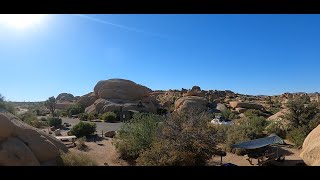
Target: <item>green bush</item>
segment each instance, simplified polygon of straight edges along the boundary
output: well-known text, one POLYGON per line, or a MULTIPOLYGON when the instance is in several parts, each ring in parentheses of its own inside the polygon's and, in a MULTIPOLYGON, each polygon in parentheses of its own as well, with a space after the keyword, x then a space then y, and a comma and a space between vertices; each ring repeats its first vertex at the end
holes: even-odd
POLYGON ((83 122, 81 121, 70 130, 71 134, 72 134, 79 138, 82 137, 92 135, 94 132, 95 134, 96 129, 96 125, 95 123, 87 122, 83 122))
POLYGON ((153 114, 135 113, 133 116, 133 118, 122 126, 115 137, 113 142, 116 148, 121 154, 125 158, 137 158, 139 154, 145 150, 145 149, 149 148, 155 136, 157 128, 157 123, 161 120, 159 116, 153 114))
POLYGON ((0 94, 0 108, 3 109, 4 109, 12 114, 16 114, 16 110, 14 105, 10 102, 5 102, 5 98, 0 94))
POLYGON ((101 118, 103 118, 101 119, 107 122, 112 122, 116 121, 117 117, 117 114, 113 112, 107 112, 103 114, 102 114, 101 118))
POLYGON ((230 109, 227 109, 221 112, 221 116, 226 119, 230 119, 231 120, 239 118, 239 116, 233 113, 230 109))
POLYGON ((245 141, 251 140, 264 137, 265 135, 263 132, 265 128, 268 124, 264 117, 259 117, 253 116, 255 117, 247 118, 242 118, 241 121, 240 125, 236 125, 229 127, 227 133, 226 146, 226 150, 230 152, 234 153, 238 155, 243 155, 246 151, 242 149, 232 149, 230 145, 238 143, 245 141))
POLYGON ((288 110, 289 108, 289 113, 285 115, 285 119, 289 120, 293 126, 293 127, 298 128, 298 127, 307 125, 315 118, 316 118, 319 113, 319 104, 315 102, 310 102, 310 98, 307 96, 299 96, 294 99, 290 100, 287 104, 288 110))
POLYGON ((47 127, 48 125, 46 121, 42 121, 37 119, 37 120, 32 121, 31 124, 33 127, 40 128, 47 127))
POLYGON ((90 114, 86 113, 80 113, 82 114, 78 114, 80 115, 78 116, 80 120, 85 121, 97 119, 95 114, 88 113, 90 114))
POLYGON ((84 109, 80 104, 76 103, 77 104, 70 105, 66 110, 66 111, 68 115, 68 116, 77 115, 84 112, 84 109))
POLYGON ((217 152, 215 138, 216 140, 215 134, 211 133, 208 123, 210 119, 204 114, 191 114, 179 115, 173 115, 164 121, 157 135, 150 148, 140 154, 139 158, 137 160, 138 165, 183 166, 188 166, 205 165, 208 160, 217 152))
POLYGON ((68 114, 67 110, 64 110, 60 112, 60 115, 63 117, 67 117, 68 115, 68 114))
POLYGON ((93 160, 87 155, 83 153, 77 152, 67 152, 69 153, 64 153, 60 156, 61 158, 59 162, 58 160, 58 164, 61 166, 97 166, 97 163, 93 160))
POLYGON ((78 116, 81 121, 87 121, 88 119, 88 114, 86 113, 80 113, 78 116))
POLYGON ((46 122, 47 120, 47 118, 43 117, 41 117, 40 120, 46 122))
POLYGON ((60 128, 62 124, 62 119, 54 117, 50 117, 49 119, 48 117, 48 124, 50 127, 54 126, 56 128, 60 128))
POLYGON ((294 143, 296 148, 301 148, 305 139, 310 131, 308 128, 309 127, 304 126, 303 127, 295 128, 288 132, 287 137, 287 139, 293 143, 294 143))
POLYGON ((250 118, 251 117, 257 117, 265 115, 259 110, 254 109, 250 109, 245 112, 244 113, 245 116, 250 118))
POLYGON ((86 119, 91 120, 97 119, 95 114, 89 113, 88 116, 89 117, 86 119))
POLYGON ((271 134, 275 134, 284 139, 285 139, 288 131, 288 125, 284 123, 284 120, 280 118, 281 119, 278 119, 270 123, 265 129, 268 133, 269 135, 271 134))

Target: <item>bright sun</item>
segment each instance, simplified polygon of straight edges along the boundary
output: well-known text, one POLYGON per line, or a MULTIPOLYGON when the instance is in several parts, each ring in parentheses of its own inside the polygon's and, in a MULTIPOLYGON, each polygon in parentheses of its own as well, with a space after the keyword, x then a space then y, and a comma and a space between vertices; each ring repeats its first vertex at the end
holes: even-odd
POLYGON ((1 14, 0 17, 0 23, 4 25, 6 25, 12 27, 16 29, 25 29, 33 26, 38 24, 39 23, 44 19, 46 15, 42 14, 1 14))

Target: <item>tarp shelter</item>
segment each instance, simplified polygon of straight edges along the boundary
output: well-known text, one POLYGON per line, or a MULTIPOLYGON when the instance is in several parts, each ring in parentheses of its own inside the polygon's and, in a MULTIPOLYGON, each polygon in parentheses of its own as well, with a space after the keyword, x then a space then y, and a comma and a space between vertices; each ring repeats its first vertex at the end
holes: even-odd
POLYGON ((256 149, 264 147, 270 145, 277 144, 281 144, 281 145, 285 144, 283 139, 278 136, 274 134, 273 134, 269 136, 269 137, 257 139, 240 143, 232 145, 231 147, 233 148, 250 149, 256 149))

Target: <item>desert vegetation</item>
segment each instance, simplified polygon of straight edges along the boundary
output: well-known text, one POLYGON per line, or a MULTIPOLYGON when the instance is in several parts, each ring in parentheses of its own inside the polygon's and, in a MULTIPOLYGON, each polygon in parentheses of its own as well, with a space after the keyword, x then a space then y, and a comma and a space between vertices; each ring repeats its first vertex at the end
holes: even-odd
POLYGON ((94 132, 95 134, 96 129, 96 125, 95 123, 87 122, 81 122, 83 121, 80 122, 74 126, 73 127, 70 131, 71 134, 74 135, 79 138, 82 137, 88 137, 88 136, 93 134, 94 132))

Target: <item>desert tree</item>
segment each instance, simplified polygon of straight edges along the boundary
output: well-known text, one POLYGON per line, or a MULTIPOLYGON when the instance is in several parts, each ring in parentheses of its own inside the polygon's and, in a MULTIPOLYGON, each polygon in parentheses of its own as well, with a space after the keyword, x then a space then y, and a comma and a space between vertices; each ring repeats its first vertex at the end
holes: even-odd
POLYGON ((49 99, 45 101, 45 105, 47 109, 48 108, 50 111, 53 117, 55 117, 56 102, 56 98, 53 96, 51 97, 49 97, 49 99))

